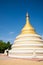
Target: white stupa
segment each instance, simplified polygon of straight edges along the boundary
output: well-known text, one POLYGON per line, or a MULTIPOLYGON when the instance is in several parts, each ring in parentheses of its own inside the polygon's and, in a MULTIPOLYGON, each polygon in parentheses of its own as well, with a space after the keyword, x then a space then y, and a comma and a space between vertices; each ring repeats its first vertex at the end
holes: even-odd
POLYGON ((12 44, 12 48, 9 52, 9 56, 11 57, 20 58, 43 58, 43 41, 40 35, 37 34, 34 29, 31 25, 29 19, 28 12, 26 15, 26 23, 22 30, 21 31, 21 32, 16 38, 13 45, 12 44))

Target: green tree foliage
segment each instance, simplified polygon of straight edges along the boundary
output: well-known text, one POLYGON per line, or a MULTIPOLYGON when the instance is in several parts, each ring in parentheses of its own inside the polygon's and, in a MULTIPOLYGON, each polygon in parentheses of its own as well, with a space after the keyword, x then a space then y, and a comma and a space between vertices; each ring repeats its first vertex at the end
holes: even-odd
POLYGON ((9 41, 8 41, 6 45, 8 47, 6 48, 10 50, 11 49, 11 45, 9 41))
POLYGON ((4 53, 5 50, 8 49, 10 50, 11 49, 11 45, 9 41, 7 43, 1 40, 0 41, 0 53, 4 53))

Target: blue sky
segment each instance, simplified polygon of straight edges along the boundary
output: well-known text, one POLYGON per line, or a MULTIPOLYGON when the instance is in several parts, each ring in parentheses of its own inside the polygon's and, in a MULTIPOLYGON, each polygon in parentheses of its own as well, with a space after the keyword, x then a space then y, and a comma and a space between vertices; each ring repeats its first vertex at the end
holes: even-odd
POLYGON ((7 41, 5 42, 10 41, 12 43, 13 43, 16 37, 21 31, 21 30, 23 27, 26 21, 26 12, 28 12, 30 17, 30 22, 35 29, 38 34, 43 35, 43 0, 0 0, 0 40, 7 41))

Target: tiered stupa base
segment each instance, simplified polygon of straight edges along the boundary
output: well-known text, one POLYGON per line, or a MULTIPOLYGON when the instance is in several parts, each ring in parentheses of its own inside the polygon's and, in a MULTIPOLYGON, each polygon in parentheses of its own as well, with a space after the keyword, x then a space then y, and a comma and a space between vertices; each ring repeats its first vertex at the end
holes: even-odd
POLYGON ((9 52, 9 56, 12 57, 17 58, 21 58, 32 59, 36 59, 34 58, 38 59, 36 58, 41 59, 43 59, 43 41, 40 35, 37 34, 34 29, 31 25, 28 19, 29 17, 27 12, 26 19, 26 23, 21 32, 21 34, 16 37, 16 41, 15 39, 13 46, 12 44, 12 48, 9 52))
MULTIPOLYGON (((12 50, 13 51, 10 51, 9 55, 10 57, 21 58, 43 58, 43 54, 41 53, 40 52, 41 50, 38 49, 37 51, 36 49, 34 53, 34 49, 33 51, 31 50, 28 52, 25 51, 23 54, 23 52, 17 53, 19 52, 14 53, 16 52, 12 50), (39 52, 38 55, 36 52, 39 52), (31 52, 30 53, 30 51, 31 51, 31 52)), ((23 49, 23 51, 24 51, 24 50, 23 49)))

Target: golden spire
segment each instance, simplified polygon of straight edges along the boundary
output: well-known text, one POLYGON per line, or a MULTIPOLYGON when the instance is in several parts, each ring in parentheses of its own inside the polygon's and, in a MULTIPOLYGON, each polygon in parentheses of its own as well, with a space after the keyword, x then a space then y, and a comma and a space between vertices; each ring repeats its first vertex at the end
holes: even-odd
POLYGON ((22 33, 27 34, 29 33, 30 34, 34 33, 33 34, 35 33, 34 29, 30 23, 28 13, 26 15, 26 23, 22 30, 22 33))
POLYGON ((32 25, 30 23, 29 16, 27 12, 26 14, 26 22, 25 27, 28 27, 26 28, 31 29, 32 28, 33 29, 32 25))

